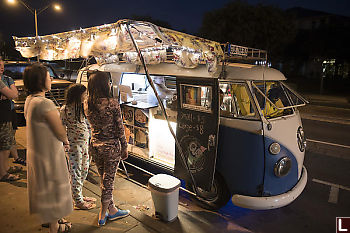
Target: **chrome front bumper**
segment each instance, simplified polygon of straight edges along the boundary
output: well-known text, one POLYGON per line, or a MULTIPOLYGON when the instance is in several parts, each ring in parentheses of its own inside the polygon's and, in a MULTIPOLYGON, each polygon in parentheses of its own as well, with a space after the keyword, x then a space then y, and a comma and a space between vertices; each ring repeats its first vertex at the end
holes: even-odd
POLYGON ((232 200, 233 204, 237 206, 250 209, 261 210, 280 208, 289 204, 297 198, 301 194, 305 187, 307 182, 307 169, 303 165, 302 173, 300 178, 297 184, 289 191, 285 193, 276 196, 264 197, 256 197, 240 195, 239 194, 233 195, 232 200))

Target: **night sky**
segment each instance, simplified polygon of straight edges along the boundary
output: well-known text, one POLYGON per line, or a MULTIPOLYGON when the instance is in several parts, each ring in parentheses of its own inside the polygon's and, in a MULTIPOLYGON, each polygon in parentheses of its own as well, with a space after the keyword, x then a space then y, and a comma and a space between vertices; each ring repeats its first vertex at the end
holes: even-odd
MULTIPOLYGON (((166 21, 176 30, 183 30, 192 34, 197 32, 201 24, 204 13, 211 10, 221 8, 231 0, 181 0, 171 1, 149 0, 145 1, 139 0, 128 1, 106 0, 58 0, 62 7, 62 12, 56 12, 50 8, 46 10, 38 16, 38 21, 39 35, 42 35, 94 26, 115 22, 119 19, 129 18, 133 15, 150 16, 155 19, 166 21)), ((0 7, 0 18, 1 22, 0 31, 5 38, 9 35, 24 36, 35 36, 34 23, 34 17, 23 5, 12 6, 8 5, 5 0, 1 0, 0 7)), ((350 0, 245 0, 251 4, 261 3, 265 5, 273 5, 285 9, 295 7, 301 7, 341 15, 350 16, 350 0)), ((49 1, 37 0, 23 0, 33 8, 40 9, 46 6, 49 1)))

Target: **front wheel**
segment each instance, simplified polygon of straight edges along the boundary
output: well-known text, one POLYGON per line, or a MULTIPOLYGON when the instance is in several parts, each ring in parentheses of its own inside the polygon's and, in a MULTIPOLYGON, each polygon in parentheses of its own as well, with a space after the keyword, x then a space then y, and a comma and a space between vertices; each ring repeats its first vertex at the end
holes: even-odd
MULTIPOLYGON (((215 174, 213 184, 210 191, 207 191, 197 187, 197 195, 195 199, 201 207, 211 210, 217 210, 224 206, 230 199, 232 195, 227 187, 226 183, 222 176, 217 172, 215 172, 215 174)), ((194 189, 192 182, 186 182, 186 188, 193 191, 194 189)))

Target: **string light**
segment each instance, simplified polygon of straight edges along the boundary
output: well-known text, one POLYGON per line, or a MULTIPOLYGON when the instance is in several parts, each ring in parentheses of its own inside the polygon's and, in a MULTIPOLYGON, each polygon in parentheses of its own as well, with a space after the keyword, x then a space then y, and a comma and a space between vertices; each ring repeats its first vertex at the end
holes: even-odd
MULTIPOLYGON (((120 53, 125 54, 129 51, 135 51, 130 36, 126 30, 126 21, 119 21, 115 23, 75 30, 39 37, 26 37, 20 38, 14 37, 17 49, 24 48, 33 48, 33 54, 27 51, 26 56, 34 55, 38 51, 42 52, 42 56, 50 56, 44 60, 49 60, 59 57, 67 59, 79 56, 85 57, 91 55, 96 56, 100 56, 102 60, 117 61, 116 56, 120 53), (103 57, 101 51, 105 54, 103 57), (62 56, 56 54, 63 54, 62 56)), ((211 63, 217 60, 213 57, 222 57, 223 53, 219 43, 207 40, 167 29, 157 27, 152 24, 141 23, 137 23, 130 24, 131 28, 131 32, 138 44, 143 54, 148 57, 148 60, 152 62, 166 59, 166 52, 172 52, 178 61, 189 59, 195 63, 204 62, 211 63)), ((133 52, 130 56, 133 57, 137 53, 133 52)))

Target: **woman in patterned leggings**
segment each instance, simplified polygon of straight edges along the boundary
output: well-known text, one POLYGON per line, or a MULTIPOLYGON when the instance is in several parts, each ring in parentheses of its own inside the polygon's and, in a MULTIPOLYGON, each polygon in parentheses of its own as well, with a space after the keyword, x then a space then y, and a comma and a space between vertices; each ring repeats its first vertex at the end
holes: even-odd
POLYGON ((122 122, 121 112, 118 100, 111 96, 111 85, 109 81, 109 76, 103 72, 97 71, 90 75, 88 83, 88 97, 87 104, 84 105, 86 114, 91 126, 92 134, 90 147, 91 153, 96 163, 101 180, 101 207, 98 219, 98 225, 101 226, 105 224, 107 219, 112 220, 118 219, 129 215, 129 210, 120 210, 114 205, 112 193, 114 188, 114 180, 120 159, 124 160, 128 157, 127 148, 127 144, 124 132, 124 128, 122 122))
POLYGON ((89 197, 84 197, 82 193, 83 183, 87 177, 89 166, 89 156, 88 151, 89 131, 88 124, 82 107, 82 103, 86 96, 86 87, 81 84, 73 84, 67 89, 66 96, 66 104, 61 108, 60 113, 63 124, 67 130, 67 134, 70 146, 70 150, 68 152, 69 159, 72 190, 72 194, 76 209, 88 210, 97 206, 94 203, 97 199, 89 197))

